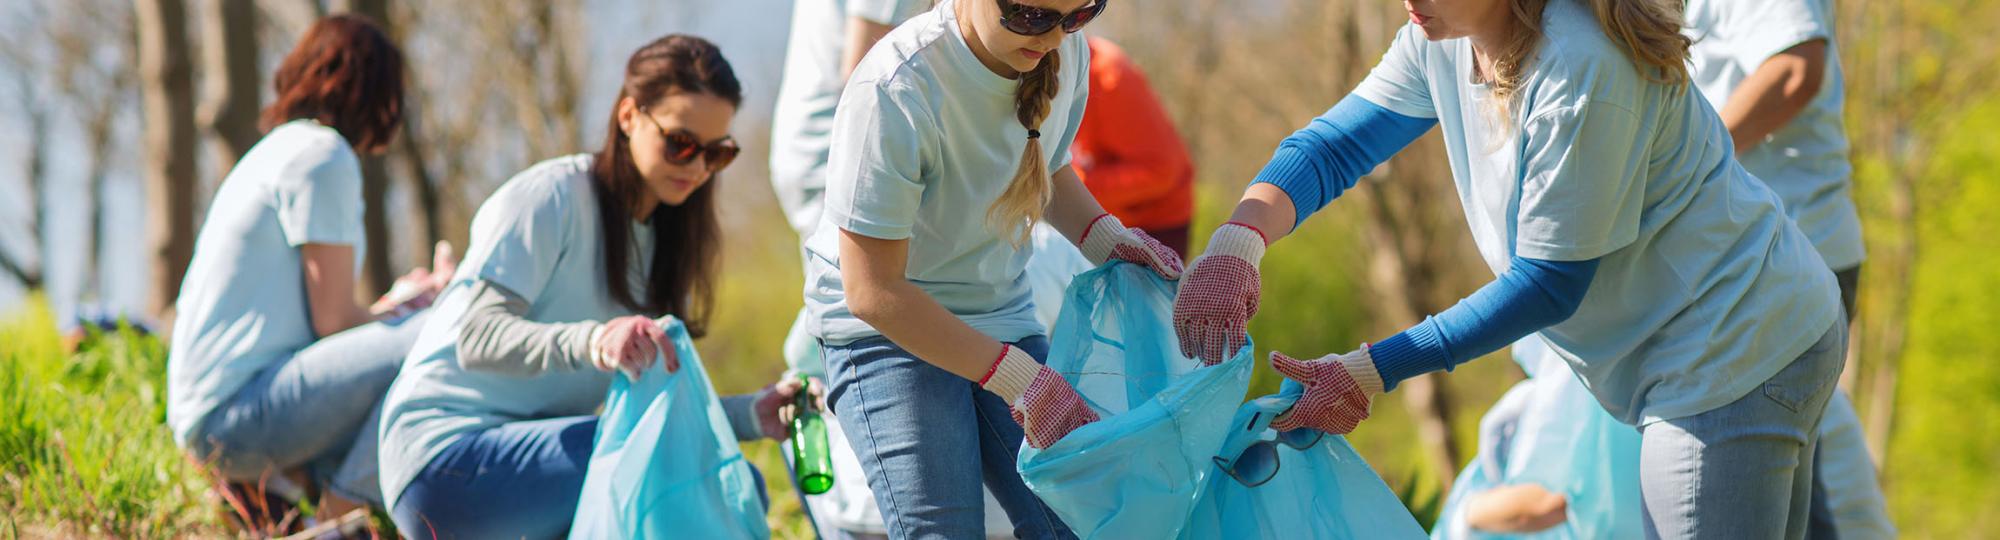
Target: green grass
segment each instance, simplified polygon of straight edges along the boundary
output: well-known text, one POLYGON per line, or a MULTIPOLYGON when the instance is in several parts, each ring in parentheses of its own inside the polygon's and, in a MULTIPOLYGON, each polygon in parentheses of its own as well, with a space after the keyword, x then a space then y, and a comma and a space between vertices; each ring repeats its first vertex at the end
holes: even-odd
POLYGON ((216 513, 204 506, 205 482, 182 458, 164 424, 165 351, 159 341, 125 331, 86 338, 77 354, 66 354, 45 302, 35 300, 0 324, 0 510, 7 514, 0 530, 39 530, 64 536, 161 537, 214 531, 216 513))

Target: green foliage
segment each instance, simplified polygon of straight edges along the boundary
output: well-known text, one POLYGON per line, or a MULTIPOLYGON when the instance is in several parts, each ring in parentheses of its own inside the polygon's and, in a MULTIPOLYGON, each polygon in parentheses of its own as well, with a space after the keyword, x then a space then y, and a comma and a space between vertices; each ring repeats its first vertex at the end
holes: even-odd
POLYGON ((1396 490, 1397 497, 1411 513, 1419 525, 1425 530, 1433 530, 1442 511, 1446 495, 1443 491, 1434 488, 1437 484, 1418 470, 1413 470, 1404 477, 1401 487, 1396 490))
POLYGON ((1886 462, 1889 504, 1901 530, 1909 538, 1970 538, 1990 535, 2000 524, 1992 509, 2000 503, 2000 409, 2000 336, 1993 331, 2000 323, 2000 273, 1993 269, 2000 260, 2000 239, 1993 219, 2000 204, 2000 154, 1996 154, 1989 130, 2000 123, 2000 98, 1966 109, 1942 140, 1919 187, 1919 256, 1911 298, 1908 350, 1900 370, 1894 429, 1886 462))

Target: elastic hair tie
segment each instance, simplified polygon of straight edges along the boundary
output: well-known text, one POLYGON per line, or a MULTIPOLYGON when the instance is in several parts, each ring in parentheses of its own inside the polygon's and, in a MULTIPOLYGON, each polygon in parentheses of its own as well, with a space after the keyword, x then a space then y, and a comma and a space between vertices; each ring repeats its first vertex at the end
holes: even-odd
POLYGON ((1029 129, 1028 132, 1028 139, 1032 140, 1037 139, 1041 136, 1040 132, 1035 129, 1029 129))

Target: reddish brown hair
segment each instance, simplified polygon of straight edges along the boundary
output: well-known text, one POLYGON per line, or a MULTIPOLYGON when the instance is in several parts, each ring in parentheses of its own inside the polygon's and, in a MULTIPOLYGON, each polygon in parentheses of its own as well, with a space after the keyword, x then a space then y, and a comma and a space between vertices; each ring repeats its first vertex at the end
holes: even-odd
POLYGON ((291 120, 312 119, 339 132, 359 153, 378 153, 391 142, 402 121, 404 89, 404 63, 401 51, 375 23, 363 16, 347 14, 321 18, 312 25, 277 69, 274 79, 275 101, 262 111, 260 127, 266 131, 291 120))
POLYGON ((731 66, 714 43, 692 36, 676 34, 660 38, 636 50, 628 60, 618 98, 614 100, 604 147, 595 156, 592 171, 602 233, 606 285, 611 297, 629 308, 652 317, 671 314, 682 320, 693 338, 705 335, 707 315, 713 303, 713 287, 720 250, 720 234, 714 195, 718 178, 714 176, 679 205, 660 204, 648 218, 654 234, 652 259, 647 267, 643 298, 633 292, 628 280, 632 248, 631 212, 641 197, 651 197, 633 160, 629 141, 618 123, 618 103, 631 97, 642 109, 676 93, 712 95, 740 108, 743 90, 731 66))

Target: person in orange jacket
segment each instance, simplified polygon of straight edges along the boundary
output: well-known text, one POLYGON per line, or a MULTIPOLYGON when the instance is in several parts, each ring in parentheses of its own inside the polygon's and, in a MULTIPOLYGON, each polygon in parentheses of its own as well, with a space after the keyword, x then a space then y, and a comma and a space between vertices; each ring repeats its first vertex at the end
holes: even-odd
POLYGON ((1089 97, 1082 122, 1073 145, 1073 160, 1086 187, 1105 209, 1128 226, 1143 230, 1186 258, 1188 247, 1188 230, 1192 215, 1194 167, 1186 147, 1144 76, 1119 47, 1105 39, 1093 36, 1087 38, 1090 52, 1089 97))

